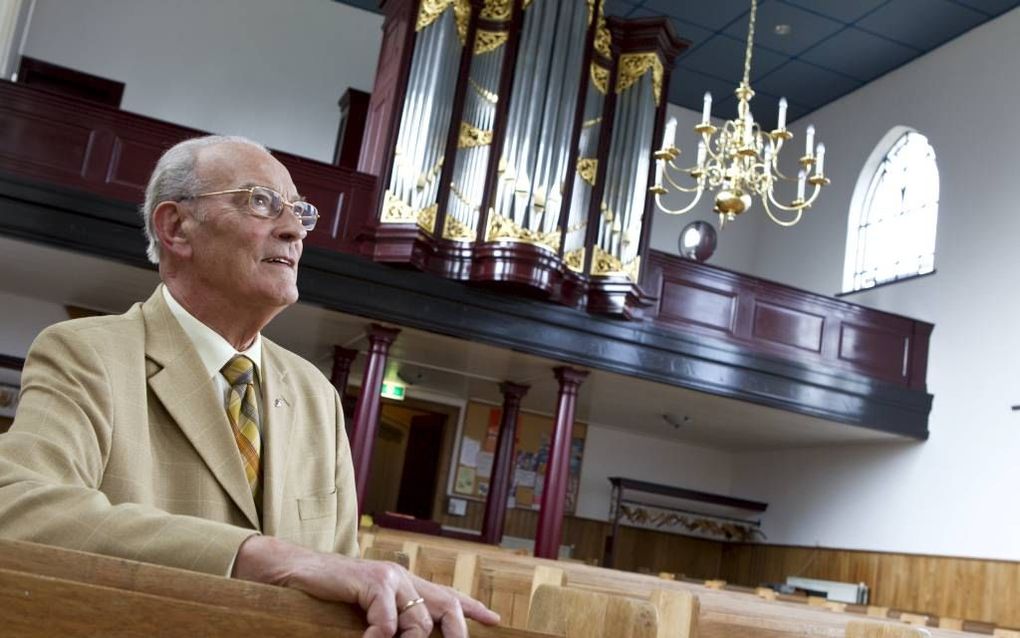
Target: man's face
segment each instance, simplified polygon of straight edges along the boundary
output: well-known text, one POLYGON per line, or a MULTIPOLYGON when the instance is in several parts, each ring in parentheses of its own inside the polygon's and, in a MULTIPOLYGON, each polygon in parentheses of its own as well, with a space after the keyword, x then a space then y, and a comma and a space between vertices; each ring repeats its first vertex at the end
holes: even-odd
MULTIPOLYGON (((282 308, 298 301, 297 270, 302 251, 302 241, 307 233, 288 206, 277 219, 268 219, 249 214, 248 193, 212 195, 189 202, 193 214, 189 224, 192 250, 190 268, 192 277, 204 294, 217 296, 242 312, 246 310, 263 311, 272 308, 282 308)), ((298 199, 298 193, 286 168, 271 156, 251 146, 240 144, 222 144, 199 151, 197 170, 203 180, 206 192, 262 186, 275 190, 290 202, 298 199)))

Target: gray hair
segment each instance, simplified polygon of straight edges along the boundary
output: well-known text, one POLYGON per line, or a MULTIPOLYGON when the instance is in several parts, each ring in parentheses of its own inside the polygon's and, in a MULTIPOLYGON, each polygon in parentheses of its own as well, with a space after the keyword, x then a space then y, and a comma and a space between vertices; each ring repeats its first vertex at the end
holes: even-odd
POLYGON ((181 201, 199 194, 205 185, 196 170, 197 158, 200 150, 216 145, 228 143, 248 145, 268 153, 268 149, 259 143, 240 136, 210 135, 186 140, 177 144, 165 152, 157 162, 146 188, 144 202, 140 209, 144 227, 145 236, 148 241, 147 256, 152 263, 158 264, 160 260, 160 246, 152 218, 153 211, 160 203, 168 201, 181 201))

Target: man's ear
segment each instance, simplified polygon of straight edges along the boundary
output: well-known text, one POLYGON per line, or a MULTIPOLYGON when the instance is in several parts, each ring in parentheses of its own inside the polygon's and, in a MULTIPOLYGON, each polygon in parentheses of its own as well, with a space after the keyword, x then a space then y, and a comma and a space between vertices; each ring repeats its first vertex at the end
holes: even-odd
POLYGON ((166 201, 159 203, 152 213, 152 221, 156 236, 160 244, 161 252, 165 254, 171 254, 180 259, 190 257, 192 249, 189 236, 184 223, 190 218, 180 202, 166 201))

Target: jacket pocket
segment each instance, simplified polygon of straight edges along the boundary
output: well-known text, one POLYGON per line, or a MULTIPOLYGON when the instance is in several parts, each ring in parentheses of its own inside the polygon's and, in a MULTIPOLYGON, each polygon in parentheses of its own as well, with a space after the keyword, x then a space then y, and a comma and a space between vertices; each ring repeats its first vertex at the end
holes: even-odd
POLYGON ((309 520, 328 517, 335 518, 337 509, 337 500, 336 489, 328 494, 298 498, 298 509, 300 520, 309 520))

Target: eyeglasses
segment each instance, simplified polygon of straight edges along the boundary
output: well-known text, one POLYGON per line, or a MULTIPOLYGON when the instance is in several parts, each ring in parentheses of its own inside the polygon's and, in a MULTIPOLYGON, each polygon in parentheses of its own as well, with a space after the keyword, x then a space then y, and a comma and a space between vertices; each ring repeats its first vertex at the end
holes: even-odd
POLYGON ((219 195, 244 193, 248 193, 248 209, 254 216, 270 219, 277 219, 286 207, 290 207, 295 216, 298 217, 304 229, 309 231, 313 230, 320 215, 314 205, 305 201, 288 202, 279 192, 267 187, 259 186, 226 190, 203 193, 189 197, 185 199, 195 199, 219 195))

